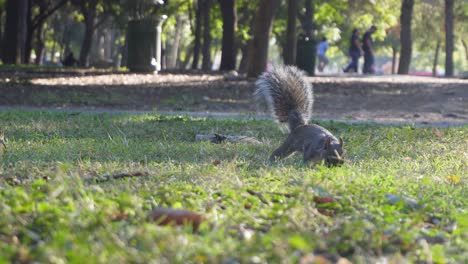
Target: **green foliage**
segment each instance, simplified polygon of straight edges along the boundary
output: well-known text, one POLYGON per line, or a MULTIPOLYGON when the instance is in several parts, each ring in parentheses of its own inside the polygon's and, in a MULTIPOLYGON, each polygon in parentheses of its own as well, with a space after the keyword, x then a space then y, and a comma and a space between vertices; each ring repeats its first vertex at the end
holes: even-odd
POLYGON ((268 156, 284 137, 272 120, 219 120, 150 114, 108 114, 104 113, 1 111, 0 128, 4 131, 8 149, 0 154, 0 262, 87 262, 91 263, 166 262, 170 263, 197 262, 297 262, 304 255, 322 252, 332 256, 340 255, 356 262, 377 262, 377 257, 384 257, 391 262, 413 262, 462 263, 466 258, 468 235, 466 153, 468 146, 468 127, 437 129, 406 126, 353 125, 331 122, 318 122, 344 138, 349 163, 340 168, 310 167, 296 155, 277 164, 267 164, 268 156), (183 208, 203 214, 208 220, 194 234, 189 226, 178 228, 158 226, 145 218, 153 207, 183 208), (254 136, 264 142, 259 145, 235 144, 217 144, 195 141, 195 134, 216 133, 254 136), (145 170, 150 176, 96 183, 85 180, 110 174, 145 170), (416 199, 417 207, 408 207, 404 202, 390 203, 385 193, 416 199), (335 197, 332 203, 318 203, 315 197, 335 197), (246 190, 261 192, 266 203, 246 190), (325 211, 334 216, 322 215, 325 211))

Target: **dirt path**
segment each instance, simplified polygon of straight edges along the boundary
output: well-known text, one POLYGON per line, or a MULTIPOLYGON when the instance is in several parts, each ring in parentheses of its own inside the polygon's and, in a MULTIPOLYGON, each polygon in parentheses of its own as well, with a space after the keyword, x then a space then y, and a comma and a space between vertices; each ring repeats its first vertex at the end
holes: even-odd
MULTIPOLYGON (((72 76, 60 74, 33 74, 29 73, 18 77, 0 74, 0 106, 27 106, 65 109, 70 108, 120 110, 150 110, 204 113, 247 114, 265 114, 264 108, 253 100, 254 80, 226 80, 222 75, 192 74, 161 74, 157 75, 115 74, 81 76, 72 76)), ((468 124, 468 80, 404 76, 342 76, 329 76, 309 77, 308 80, 313 83, 315 101, 313 118, 321 119, 347 120, 351 122, 363 122, 372 121, 384 123, 449 124, 459 125, 468 124)))

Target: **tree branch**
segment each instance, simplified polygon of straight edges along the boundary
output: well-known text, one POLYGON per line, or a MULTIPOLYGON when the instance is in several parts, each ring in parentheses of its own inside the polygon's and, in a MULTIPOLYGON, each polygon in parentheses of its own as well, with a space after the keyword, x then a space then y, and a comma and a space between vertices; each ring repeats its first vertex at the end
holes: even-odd
POLYGON ((52 8, 41 15, 42 14, 40 14, 33 19, 32 24, 32 28, 35 29, 44 22, 44 20, 54 13, 54 12, 65 4, 66 4, 68 0, 61 0, 57 5, 52 8))

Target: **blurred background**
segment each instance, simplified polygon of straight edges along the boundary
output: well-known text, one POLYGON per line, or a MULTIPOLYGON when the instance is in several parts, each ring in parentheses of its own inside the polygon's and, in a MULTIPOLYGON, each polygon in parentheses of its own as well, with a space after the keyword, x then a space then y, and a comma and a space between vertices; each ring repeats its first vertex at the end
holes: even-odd
POLYGON ((180 70, 233 71, 254 76, 271 65, 280 63, 293 64, 301 63, 311 75, 315 74, 315 46, 322 37, 327 37, 329 45, 327 55, 330 62, 322 74, 337 74, 347 64, 351 33, 354 28, 360 29, 361 35, 373 25, 377 27, 374 37, 376 74, 400 74, 450 76, 463 75, 468 67, 468 5, 466 0, 321 0, 129 0, 0 0, 0 57, 3 65, 32 65, 59 67, 111 68, 126 71, 130 62, 146 49, 150 52, 143 54, 157 70, 176 71, 180 70))

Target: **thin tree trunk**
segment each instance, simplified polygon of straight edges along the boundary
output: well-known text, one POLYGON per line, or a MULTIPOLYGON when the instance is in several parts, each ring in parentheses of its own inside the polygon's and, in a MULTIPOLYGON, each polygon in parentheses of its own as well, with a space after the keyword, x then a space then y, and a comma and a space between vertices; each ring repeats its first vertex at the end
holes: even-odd
POLYGON ((461 41, 464 48, 465 53, 465 57, 468 62, 468 46, 466 42, 462 39, 461 41))
POLYGON ((220 70, 234 70, 236 65, 236 38, 235 34, 237 25, 236 0, 218 0, 220 5, 223 22, 223 27, 222 50, 220 70))
POLYGON ((33 8, 32 4, 32 0, 28 0, 28 4, 26 22, 27 27, 26 32, 25 43, 24 50, 24 54, 22 59, 22 63, 27 64, 29 64, 33 44, 34 32, 32 18, 32 8, 33 8))
POLYGON ((168 40, 169 46, 167 54, 167 65, 166 65, 168 69, 172 69, 176 68, 178 57, 179 51, 179 47, 182 34, 182 28, 184 24, 184 22, 181 16, 176 16, 176 21, 174 33, 174 39, 168 40))
POLYGON ((453 76, 454 71, 453 66, 453 62, 454 40, 454 0, 445 0, 445 52, 446 56, 445 63, 445 77, 449 77, 453 76))
POLYGON ((3 8, 0 7, 0 58, 3 58, 3 36, 4 32, 3 23, 2 24, 3 20, 3 10, 4 12, 3 8))
MULTIPOLYGON (((247 28, 249 29, 248 33, 249 35, 253 35, 253 30, 255 21, 254 16, 255 18, 255 10, 253 10, 249 9, 249 6, 244 3, 244 4, 240 10, 239 15, 239 19, 238 21, 239 25, 248 26, 247 28)), ((249 53, 251 49, 252 44, 252 40, 250 37, 244 44, 238 43, 238 45, 241 51, 242 56, 238 67, 238 72, 243 74, 247 72, 247 68, 249 57, 249 53)))
POLYGON ((55 61, 56 46, 56 42, 57 41, 53 40, 53 44, 51 50, 51 62, 54 63, 55 61))
POLYGON ((194 42, 193 55, 193 59, 191 68, 193 69, 197 69, 198 67, 199 59, 200 57, 201 41, 202 19, 201 21, 202 15, 202 5, 204 0, 197 0, 197 7, 195 13, 195 32, 194 36, 195 38, 194 42))
POLYGON ((398 53, 398 52, 396 47, 392 47, 392 65, 391 74, 395 74, 396 70, 396 61, 398 53))
POLYGON ((83 67, 87 67, 89 62, 88 59, 91 48, 94 31, 95 31, 94 24, 96 13, 95 9, 90 8, 87 12, 87 15, 85 15, 85 32, 83 41, 81 46, 79 60, 79 65, 83 67))
POLYGON ((184 59, 180 64, 180 69, 184 70, 187 69, 188 66, 190 62, 190 60, 192 57, 194 50, 193 46, 192 48, 191 46, 188 50, 184 59))
POLYGON ((239 73, 246 73, 248 69, 249 52, 252 50, 252 39, 251 39, 247 41, 247 42, 242 48, 242 55, 241 60, 239 64, 239 70, 238 68, 239 73))
POLYGON ((22 4, 21 5, 19 17, 19 30, 18 32, 20 40, 21 45, 20 46, 20 61, 23 61, 25 58, 25 43, 28 32, 27 25, 27 21, 25 18, 21 18, 21 16, 27 16, 28 12, 28 7, 29 3, 27 1, 19 0, 22 4))
POLYGON ((412 51, 411 23, 414 3, 414 0, 402 0, 401 13, 400 19, 401 27, 400 40, 401 44, 400 59, 399 63, 398 74, 408 74, 411 61, 412 51))
POLYGON ((439 55, 440 45, 441 47, 441 42, 438 38, 437 40, 436 48, 435 52, 433 64, 432 71, 432 76, 436 76, 437 74, 437 68, 439 55))
POLYGON ((284 63, 287 65, 294 65, 296 57, 297 36, 296 29, 296 23, 298 7, 298 0, 288 0, 288 17, 287 21, 286 40, 286 46, 284 52, 284 63))
POLYGON ((206 71, 211 69, 211 41, 212 43, 211 29, 210 12, 212 5, 212 0, 205 0, 204 2, 203 15, 203 39, 202 52, 203 56, 202 65, 202 69, 206 71))
POLYGON ((87 67, 90 61, 88 60, 92 44, 93 37, 96 26, 95 22, 97 13, 96 7, 97 7, 98 0, 91 0, 87 3, 81 3, 81 10, 84 17, 85 31, 84 37, 81 45, 79 58, 79 62, 78 62, 81 67, 87 67))
POLYGON ((251 51, 249 51, 248 76, 251 77, 256 77, 266 69, 268 56, 268 49, 273 20, 275 12, 278 6, 279 6, 280 0, 260 0, 260 2, 256 12, 254 26, 254 34, 252 42, 251 51))
POLYGON ((44 48, 44 42, 42 36, 43 30, 43 26, 41 25, 42 26, 38 27, 35 33, 36 33, 35 48, 36 55, 35 62, 36 65, 40 65, 41 64, 44 48))

